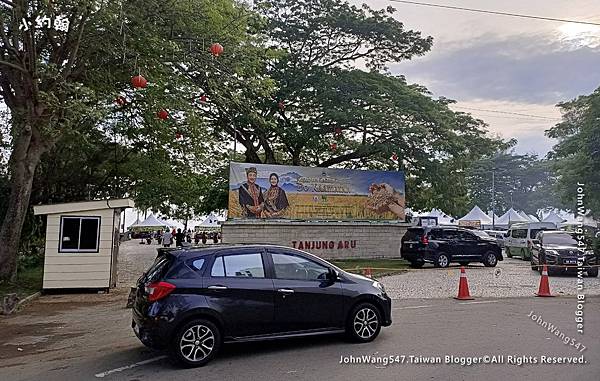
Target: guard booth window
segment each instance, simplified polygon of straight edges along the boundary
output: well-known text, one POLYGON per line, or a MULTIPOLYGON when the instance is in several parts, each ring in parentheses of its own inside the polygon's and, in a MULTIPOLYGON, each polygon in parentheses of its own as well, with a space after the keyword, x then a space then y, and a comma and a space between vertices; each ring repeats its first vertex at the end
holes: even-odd
POLYGON ((60 247, 59 252, 98 252, 99 250, 100 217, 61 217, 60 242, 60 247))

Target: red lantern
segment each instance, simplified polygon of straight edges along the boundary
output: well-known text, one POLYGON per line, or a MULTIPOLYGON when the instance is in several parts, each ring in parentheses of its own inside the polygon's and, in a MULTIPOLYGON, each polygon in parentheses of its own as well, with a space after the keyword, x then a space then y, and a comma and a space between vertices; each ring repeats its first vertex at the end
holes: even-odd
POLYGON ((177 132, 175 136, 177 140, 178 139, 179 139, 183 137, 183 135, 179 132, 177 132))
POLYGON ((161 109, 157 114, 158 118, 162 120, 164 120, 168 119, 169 115, 167 111, 163 109, 161 109))
POLYGON ((224 52, 222 51, 224 50, 222 45, 218 43, 213 43, 210 48, 210 50, 213 56, 217 57, 224 52))
POLYGON ((342 129, 340 127, 336 127, 335 130, 335 134, 339 136, 340 135, 342 134, 342 129))
POLYGON ((144 88, 146 87, 148 82, 143 76, 139 75, 132 77, 131 82, 133 87, 136 88, 144 88))
POLYGON ((331 143, 330 145, 330 149, 331 151, 335 151, 337 148, 337 143, 331 143))
POLYGON ((125 105, 127 103, 126 99, 122 96, 118 96, 115 100, 116 103, 121 106, 125 105))
POLYGON ((207 102, 207 97, 206 95, 202 95, 200 98, 200 102, 203 103, 207 102))
POLYGON ((282 112, 285 108, 285 103, 283 101, 279 101, 277 105, 278 105, 278 107, 282 112))
POLYGON ((394 152, 391 158, 393 161, 398 161, 398 155, 395 153, 394 152))

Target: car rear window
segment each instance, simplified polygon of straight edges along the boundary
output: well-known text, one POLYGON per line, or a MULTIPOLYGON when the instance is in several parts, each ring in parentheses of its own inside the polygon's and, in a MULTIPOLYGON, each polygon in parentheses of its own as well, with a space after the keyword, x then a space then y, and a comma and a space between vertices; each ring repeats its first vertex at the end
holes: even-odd
POLYGON ((155 282, 161 279, 165 275, 169 268, 173 259, 172 255, 159 255, 155 260, 143 277, 140 280, 143 282, 155 282))
POLYGON ((408 228, 406 232, 402 239, 404 241, 418 241, 420 238, 424 233, 424 229, 416 228, 408 228))

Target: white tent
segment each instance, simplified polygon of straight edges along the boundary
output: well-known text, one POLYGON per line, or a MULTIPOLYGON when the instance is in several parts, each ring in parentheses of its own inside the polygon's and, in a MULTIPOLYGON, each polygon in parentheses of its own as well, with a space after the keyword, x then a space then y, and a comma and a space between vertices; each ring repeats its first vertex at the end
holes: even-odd
POLYGON ((551 211, 547 216, 543 218, 542 222, 551 222, 556 224, 557 226, 567 219, 564 218, 559 216, 553 211, 551 211))
POLYGON ((480 221, 481 226, 482 225, 491 225, 492 223, 492 219, 487 215, 486 215, 477 205, 472 208, 470 212, 466 215, 459 219, 459 221, 480 221))
POLYGON ((536 216, 532 214, 529 214, 528 216, 531 221, 534 222, 540 222, 539 218, 536 216))
POLYGON ((142 222, 138 219, 140 218, 136 219, 136 221, 129 225, 128 228, 128 229, 132 229, 131 228, 136 226, 140 224, 142 222))
POLYGON ((528 222, 532 222, 531 218, 523 211, 519 211, 518 213, 521 217, 525 218, 528 222))
POLYGON ((500 217, 495 223, 497 225, 508 227, 512 224, 514 223, 527 222, 531 222, 527 219, 518 214, 513 208, 510 208, 506 213, 501 216, 500 217))
POLYGON ((150 214, 145 220, 136 224, 130 225, 130 228, 140 228, 159 227, 168 227, 169 225, 168 223, 157 218, 152 214, 150 214))
POLYGON ((210 213, 203 221, 203 222, 195 227, 198 229, 214 229, 219 228, 219 221, 220 221, 218 217, 212 213, 210 213))
POLYGON ((426 215, 432 216, 438 218, 438 224, 445 225, 456 225, 459 223, 451 216, 438 209, 434 208, 426 215))

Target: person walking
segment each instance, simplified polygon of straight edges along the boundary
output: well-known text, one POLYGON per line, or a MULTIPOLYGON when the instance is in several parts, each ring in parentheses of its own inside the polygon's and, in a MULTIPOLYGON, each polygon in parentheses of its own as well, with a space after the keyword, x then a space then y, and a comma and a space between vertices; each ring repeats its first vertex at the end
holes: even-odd
POLYGON ((175 236, 176 244, 177 247, 182 247, 185 239, 185 235, 181 230, 181 228, 178 228, 175 236))
POLYGON ((172 243, 172 237, 173 239, 172 233, 168 230, 167 230, 163 233, 162 237, 162 241, 163 247, 170 247, 172 243))

